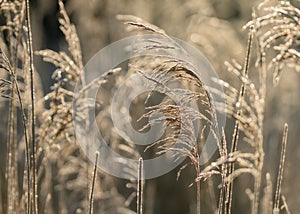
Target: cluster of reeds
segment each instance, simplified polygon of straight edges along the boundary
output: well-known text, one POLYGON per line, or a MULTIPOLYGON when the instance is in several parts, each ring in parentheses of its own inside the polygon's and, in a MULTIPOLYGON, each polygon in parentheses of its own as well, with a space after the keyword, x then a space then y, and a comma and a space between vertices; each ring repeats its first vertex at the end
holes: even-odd
MULTIPOLYGON (((288 133, 288 125, 284 124, 280 162, 277 178, 271 178, 270 174, 263 172, 265 151, 264 127, 265 107, 267 88, 267 75, 274 69, 274 82, 278 82, 286 66, 299 72, 300 18, 300 10, 288 1, 281 1, 277 3, 266 1, 253 10, 253 19, 244 27, 248 32, 248 43, 243 66, 234 60, 225 63, 229 74, 234 76, 241 83, 237 87, 230 83, 220 79, 213 79, 216 87, 208 88, 196 73, 197 67, 188 61, 166 56, 153 56, 131 59, 126 66, 112 69, 90 84, 86 84, 83 73, 84 65, 80 43, 75 27, 71 22, 61 0, 59 0, 59 24, 68 46, 68 50, 57 52, 50 50, 33 51, 29 0, 2 0, 0 4, 0 10, 6 23, 0 27, 2 35, 0 58, 0 96, 8 101, 6 161, 5 165, 1 164, 5 169, 5 179, 0 179, 0 213, 94 213, 143 213, 143 207, 147 205, 147 183, 143 178, 143 157, 150 158, 172 151, 175 159, 189 157, 179 168, 177 179, 185 174, 185 169, 191 166, 194 171, 191 186, 196 185, 196 213, 203 211, 203 194, 207 193, 212 201, 209 210, 216 213, 231 213, 233 209, 234 180, 243 174, 250 174, 254 179, 245 193, 249 196, 252 213, 279 213, 283 210, 290 213, 286 198, 281 191, 288 133), (85 126, 89 126, 88 113, 91 103, 83 101, 73 93, 76 83, 81 85, 83 91, 95 86, 100 87, 102 91, 97 98, 98 111, 96 117, 105 139, 113 150, 139 161, 137 166, 128 166, 124 171, 132 174, 132 180, 120 181, 97 170, 97 162, 102 153, 95 152, 94 168, 88 161, 76 141, 72 125, 73 119, 82 121, 85 126), (127 142, 114 132, 110 114, 110 99, 116 87, 134 73, 140 74, 150 83, 155 85, 156 94, 148 93, 134 108, 140 112, 136 125, 141 133, 157 123, 163 123, 166 129, 161 138, 145 148, 139 148, 132 142, 127 142), (52 63, 56 68, 52 75, 53 83, 50 93, 43 95, 33 61, 33 54, 42 57, 45 62, 52 63), (201 165, 201 153, 210 132, 219 150, 209 164, 201 165), (232 134, 218 124, 218 113, 225 114, 235 122, 232 134), (73 112, 73 102, 78 102, 82 114, 73 112), (179 83, 187 88, 171 88, 170 84, 179 83), (219 97, 227 102, 214 102, 211 97, 219 97), (177 98, 175 102, 164 94, 172 94, 177 98), (188 104, 195 102, 198 112, 188 104), (257 62, 252 66, 253 58, 257 62), (206 182, 208 188, 202 188, 206 182), (253 77, 258 75, 258 81, 253 77), (125 189, 125 194, 119 192, 125 189), (162 115, 158 119, 155 115, 162 115), (18 132, 22 126, 22 133, 18 132)), ((161 29, 135 16, 121 15, 117 19, 124 21, 130 31, 162 36, 167 43, 160 43, 154 40, 147 41, 147 46, 138 46, 142 51, 178 50, 179 44, 161 29)))

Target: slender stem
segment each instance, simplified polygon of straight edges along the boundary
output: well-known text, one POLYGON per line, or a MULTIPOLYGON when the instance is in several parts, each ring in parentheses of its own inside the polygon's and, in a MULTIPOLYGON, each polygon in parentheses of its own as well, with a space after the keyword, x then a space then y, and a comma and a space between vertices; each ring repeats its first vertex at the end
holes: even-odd
POLYGON ((94 198, 94 193, 95 185, 97 174, 97 167, 99 152, 96 152, 96 156, 94 166, 93 177, 90 191, 89 204, 89 214, 93 214, 93 210, 94 198))
POLYGON ((30 153, 28 136, 26 122, 27 124, 27 120, 26 118, 24 109, 23 104, 22 98, 21 97, 21 93, 15 76, 13 72, 13 74, 14 82, 16 86, 18 99, 19 100, 22 117, 22 123, 24 131, 25 145, 26 159, 27 177, 27 189, 28 187, 27 194, 27 204, 28 202, 27 210, 28 214, 30 213, 30 203, 31 199, 30 194, 30 186, 31 188, 30 181, 30 177, 31 179, 30 172, 30 153))
MULTIPOLYGON (((258 40, 258 36, 256 36, 256 38, 258 46, 258 51, 259 51, 258 55, 260 56, 259 61, 259 75, 260 89, 259 87, 260 102, 261 104, 259 109, 258 110, 258 126, 260 127, 258 135, 259 139, 257 139, 256 148, 257 160, 256 164, 257 170, 257 172, 255 176, 254 191, 254 196, 252 206, 252 213, 255 214, 258 212, 260 197, 261 181, 263 164, 264 160, 263 138, 263 132, 264 112, 265 106, 266 86, 267 68, 264 50, 261 47, 260 41, 258 40)), ((256 27, 253 28, 256 29, 256 27)))
MULTIPOLYGON (((242 76, 247 77, 248 75, 250 63, 251 48, 252 48, 253 35, 252 28, 249 33, 248 41, 247 50, 245 61, 243 69, 242 76)), ((233 136, 231 149, 231 153, 237 151, 237 146, 239 138, 240 125, 239 120, 236 120, 235 123, 233 136)), ((225 204, 226 202, 226 206, 225 209, 228 209, 224 212, 227 213, 231 213, 232 199, 233 185, 233 181, 230 181, 228 185, 228 189, 225 204)), ((246 88, 244 84, 243 83, 240 89, 240 92, 238 100, 239 104, 240 103, 244 96, 246 92, 246 88)), ((233 173, 234 169, 234 163, 230 163, 232 164, 229 164, 229 175, 233 173)), ((237 110, 238 117, 241 113, 241 111, 239 107, 237 110)))
POLYGON ((272 184, 271 177, 269 173, 266 173, 266 185, 264 189, 264 197, 262 201, 262 213, 272 213, 272 184))
MULTIPOLYGON (((201 179, 199 179, 196 183, 196 213, 199 214, 201 213, 201 179)), ((200 168, 199 160, 199 156, 197 157, 198 161, 197 165, 195 166, 196 168, 197 178, 200 178, 201 169, 200 168)))
POLYGON ((197 214, 200 214, 201 212, 201 184, 200 180, 196 183, 197 193, 197 214))
MULTIPOLYGON (((223 188, 224 185, 222 184, 222 187, 220 191, 219 199, 218 212, 219 214, 223 213, 223 201, 224 195, 223 197, 224 192, 223 194, 224 190, 224 186, 223 188)), ((222 182, 223 184, 224 179, 223 175, 222 178, 222 182)))
POLYGON ((2 195, 2 191, 3 193, 2 188, 3 185, 1 183, 0 188, 0 203, 1 201, 0 206, 0 212, 5 213, 3 200, 2 195))
POLYGON ((286 201, 286 199, 282 194, 282 197, 283 205, 285 209, 287 214, 290 214, 291 213, 286 201))
MULTIPOLYGON (((222 174, 221 172, 222 186, 220 191, 219 200, 218 213, 221 214, 226 212, 227 211, 226 208, 224 209, 224 199, 226 200, 227 186, 225 182, 226 177, 228 172, 227 165, 228 164, 223 163, 222 166, 222 174), (224 210, 223 212, 223 208, 224 210)), ((222 143, 223 145, 222 147, 221 158, 222 156, 225 160, 228 155, 227 148, 227 143, 224 128, 222 128, 222 143)))
POLYGON ((282 183, 284 166, 285 162, 286 149, 288 130, 288 126, 289 125, 285 124, 284 129, 282 141, 281 155, 279 167, 278 172, 276 190, 275 194, 274 207, 274 213, 276 213, 276 210, 279 214, 279 208, 281 191, 281 187, 282 183))
POLYGON ((29 57, 29 62, 30 84, 31 106, 31 148, 32 178, 32 187, 33 201, 32 199, 33 205, 33 213, 36 214, 38 213, 38 200, 37 187, 36 176, 37 172, 36 167, 36 152, 35 131, 35 99, 34 95, 35 91, 34 84, 34 76, 33 57, 32 36, 30 17, 30 11, 29 0, 26 0, 26 12, 27 34, 27 46, 29 57))
POLYGON ((142 214, 143 212, 143 178, 144 180, 143 171, 143 159, 141 158, 139 158, 138 163, 138 172, 137 195, 137 214, 142 214))

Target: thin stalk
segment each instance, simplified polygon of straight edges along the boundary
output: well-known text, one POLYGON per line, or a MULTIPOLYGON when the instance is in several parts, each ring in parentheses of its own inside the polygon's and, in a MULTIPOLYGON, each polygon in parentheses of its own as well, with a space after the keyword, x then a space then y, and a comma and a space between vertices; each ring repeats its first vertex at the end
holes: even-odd
POLYGON ((260 198, 261 180, 263 164, 263 159, 264 153, 263 155, 262 148, 263 142, 262 140, 258 140, 258 158, 256 166, 257 168, 257 172, 255 176, 254 189, 254 195, 252 207, 252 214, 254 214, 258 213, 260 198))
POLYGON ((97 176, 97 167, 99 152, 96 152, 96 156, 94 165, 93 176, 92 182, 90 190, 89 205, 89 214, 93 214, 93 210, 94 198, 94 194, 95 184, 97 176))
MULTIPOLYGON (((256 164, 257 168, 257 172, 255 176, 254 191, 254 197, 252 207, 252 213, 255 214, 258 212, 261 184, 262 171, 264 159, 263 140, 263 131, 264 113, 265 105, 266 89, 267 67, 266 62, 265 53, 262 47, 258 38, 260 37, 256 36, 256 42, 258 46, 259 66, 259 77, 260 89, 259 87, 260 102, 261 104, 259 109, 258 110, 258 122, 259 128, 260 126, 258 137, 259 135, 259 139, 257 139, 256 150, 258 159, 256 164)), ((253 29, 256 29, 255 25, 253 29)), ((254 16, 255 18, 255 13, 254 16)))
MULTIPOLYGON (((196 183, 196 213, 199 214, 201 213, 201 179, 199 179, 196 183)), ((196 170, 197 178, 200 178, 201 174, 201 171, 199 161, 199 155, 197 156, 198 161, 199 162, 195 163, 195 166, 196 170)))
POLYGON ((22 194, 21 199, 20 207, 21 213, 26 213, 25 210, 27 210, 27 214, 30 214, 30 204, 27 203, 30 203, 30 193, 28 189, 28 173, 27 168, 25 168, 23 174, 23 188, 24 194, 22 194), (21 211, 24 210, 23 212, 21 211))
POLYGON ((283 173, 285 161, 286 149, 287 140, 288 132, 288 126, 289 125, 285 124, 283 134, 282 142, 281 155, 279 167, 278 172, 276 189, 274 203, 274 208, 273 212, 275 213, 279 212, 280 199, 282 182, 283 178, 283 173))
POLYGON ((2 186, 3 186, 1 182, 0 189, 0 203, 1 201, 0 206, 0 212, 5 213, 3 200, 2 195, 3 190, 2 192, 2 186))
MULTIPOLYGON (((251 48, 252 48, 253 35, 252 28, 249 33, 247 49, 245 61, 243 69, 242 76, 247 77, 248 75, 250 63, 251 48)), ((236 151, 237 151, 238 142, 239 138, 240 126, 239 120, 236 120, 235 123, 233 135, 231 150, 231 154, 236 151)), ((228 185, 226 198, 225 205, 226 203, 225 210, 226 208, 225 213, 231 213, 232 199, 233 185, 233 181, 230 181, 228 185)), ((246 88, 244 84, 241 85, 238 101, 239 104, 244 97, 246 92, 246 88)), ((229 166, 229 170, 228 175, 232 174, 234 170, 234 163, 230 163, 229 166)), ((241 113, 241 109, 237 107, 237 115, 239 116, 241 113)))
POLYGON ((30 184, 30 177, 31 179, 30 172, 30 151, 29 146, 30 148, 28 137, 27 125, 26 127, 27 120, 25 114, 24 108, 23 106, 23 102, 21 98, 21 94, 16 78, 14 74, 13 73, 14 81, 16 86, 18 99, 19 100, 22 117, 22 123, 24 131, 25 145, 26 160, 27 176, 27 204, 28 202, 27 212, 30 213, 30 200, 31 202, 30 189, 31 185, 30 184))
MULTIPOLYGON (((224 200, 226 196, 227 190, 227 186, 225 182, 226 177, 228 172, 227 165, 228 164, 223 163, 222 166, 222 174, 221 172, 222 186, 220 192, 219 198, 218 213, 221 214, 223 213, 223 208, 226 212, 226 208, 224 209, 224 200)), ((222 143, 223 145, 221 155, 224 159, 228 156, 227 149, 227 143, 224 128, 222 128, 222 143)))
POLYGON ((16 87, 18 99, 19 100, 22 117, 22 123, 24 131, 25 145, 26 160, 27 176, 27 204, 28 202, 27 210, 28 214, 30 213, 30 200, 31 202, 30 189, 31 185, 30 184, 30 177, 31 179, 30 172, 30 156, 29 143, 27 131, 27 125, 26 127, 27 120, 25 114, 24 108, 23 106, 23 102, 21 98, 21 93, 15 76, 13 72, 12 71, 14 79, 14 80, 16 87))
POLYGON ((142 214, 143 212, 143 178, 144 180, 143 171, 143 159, 141 158, 139 158, 138 163, 138 169, 137 192, 137 214, 142 214))
MULTIPOLYGON (((224 188, 223 185, 224 187, 223 183, 220 191, 219 199, 218 212, 219 214, 223 213, 223 201, 224 195, 223 197, 224 192, 224 188)), ((223 175, 222 178, 222 184, 224 180, 224 179, 223 175)), ((226 192, 226 189, 225 190, 226 192)))
POLYGON ((29 62, 30 84, 31 106, 31 124, 31 152, 32 174, 32 187, 33 201, 32 199, 33 205, 33 213, 36 214, 38 213, 38 203, 37 184, 36 179, 37 175, 36 164, 36 152, 35 131, 35 101, 34 92, 35 94, 34 87, 34 76, 33 57, 32 36, 30 17, 30 11, 29 0, 26 0, 26 12, 27 34, 27 46, 29 57, 29 62))
MULTIPOLYGON (((202 180, 200 180, 196 183, 197 193, 197 214, 200 214, 201 212, 201 183, 200 181, 202 180)), ((198 175, 196 176, 198 177, 200 176, 200 172, 197 172, 198 175)))
POLYGON ((264 189, 264 196, 262 202, 262 213, 272 213, 272 206, 273 208, 272 201, 272 183, 271 178, 269 173, 267 173, 266 176, 266 185, 264 189))
POLYGON ((287 204, 286 198, 282 195, 283 206, 285 209, 287 214, 290 214, 291 213, 289 208, 287 204))

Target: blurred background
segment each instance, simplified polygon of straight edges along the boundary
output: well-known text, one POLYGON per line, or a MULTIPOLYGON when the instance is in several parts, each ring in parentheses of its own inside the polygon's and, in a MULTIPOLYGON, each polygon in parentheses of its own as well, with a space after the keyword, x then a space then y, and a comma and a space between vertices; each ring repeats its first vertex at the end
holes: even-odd
MULTIPOLYGON (((252 8, 261 1, 235 0, 99 0, 80 1, 76 0, 65 0, 65 7, 71 20, 75 24, 80 40, 83 53, 83 60, 86 64, 90 58, 102 48, 111 43, 130 35, 121 21, 116 20, 116 14, 128 14, 138 16, 163 29, 171 36, 179 38, 191 44, 204 53, 220 77, 234 84, 239 84, 236 79, 228 74, 224 65, 224 60, 236 59, 241 65, 244 60, 247 43, 247 31, 243 31, 242 27, 251 20, 252 8)), ((300 113, 299 108, 300 74, 287 69, 276 87, 272 86, 272 70, 269 71, 266 112, 265 119, 265 161, 264 172, 270 172, 272 181, 276 180, 280 155, 283 125, 286 121, 289 125, 289 131, 286 161, 283 183, 283 192, 292 213, 300 213, 300 142, 300 113)), ((145 193, 145 213, 170 213, 175 214, 195 212, 195 187, 188 187, 195 176, 192 169, 188 170, 176 181, 177 168, 166 175, 159 178, 147 181, 145 193)), ((33 50, 50 49, 57 51, 66 50, 67 46, 57 20, 58 12, 58 2, 53 0, 32 0, 32 6, 33 50)), ((240 176, 235 183, 233 203, 233 213, 248 213, 250 203, 245 191, 251 180, 248 176, 240 176)), ((52 84, 51 76, 55 67, 48 63, 42 62, 41 57, 35 56, 35 65, 40 76, 44 92, 49 92, 52 84)), ((68 213, 79 212, 75 200, 76 196, 71 190, 68 204, 68 213)), ((233 127, 233 122, 229 119, 226 128, 229 143, 233 127)), ((101 203, 109 203, 95 200, 96 208, 101 207, 101 203)), ((203 203, 207 203, 207 207, 212 206, 210 200, 205 200, 206 194, 203 203)), ((5 151, 5 146, 0 145, 1 153, 5 151)), ((255 69, 250 69, 253 75, 257 75, 255 69)), ((116 181, 121 187, 125 181, 116 181)), ((0 133, 5 132, 7 127, 2 127, 0 133)), ((2 135, 1 144, 6 141, 2 135)), ((205 213, 212 213, 208 208, 205 213)), ((299 6, 299 1, 293 2, 299 6)), ((128 196, 128 191, 123 194, 128 196)), ((101 183, 103 177, 99 177, 101 183)), ((219 181, 215 180, 215 185, 219 181)))

